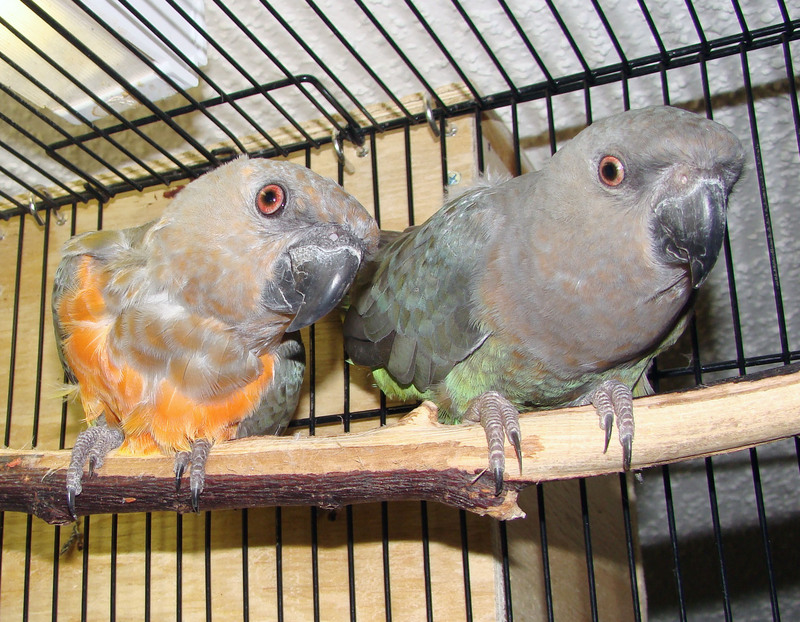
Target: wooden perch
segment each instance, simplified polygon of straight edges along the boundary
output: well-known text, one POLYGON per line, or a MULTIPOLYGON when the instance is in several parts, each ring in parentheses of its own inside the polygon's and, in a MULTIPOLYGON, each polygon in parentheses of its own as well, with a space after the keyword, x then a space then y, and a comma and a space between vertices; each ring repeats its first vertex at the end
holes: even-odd
MULTIPOLYGON (((512 448, 506 450, 506 486, 502 494, 495 497, 491 477, 485 472, 488 456, 484 431, 478 426, 453 426, 437 424, 435 405, 426 402, 396 424, 369 431, 328 437, 262 437, 237 440, 215 446, 208 461, 206 486, 201 496, 201 509, 237 508, 276 505, 315 505, 331 509, 347 504, 383 500, 416 499, 434 500, 500 519, 513 519, 524 515, 515 502, 520 489, 536 482, 611 473, 621 470, 621 445, 613 439, 606 454, 602 454, 602 434, 592 407, 569 408, 521 415, 523 470, 520 475, 512 448)), ((795 365, 688 391, 656 395, 635 400, 636 431, 632 464, 633 469, 747 448, 800 433, 800 367, 795 365)), ((112 452, 95 478, 85 477, 83 491, 76 501, 78 514, 171 510, 190 511, 187 479, 176 493, 171 456, 131 457, 112 452)), ((4 450, 0 452, 0 510, 30 512, 55 525, 71 521, 66 507, 65 474, 70 451, 4 450)))

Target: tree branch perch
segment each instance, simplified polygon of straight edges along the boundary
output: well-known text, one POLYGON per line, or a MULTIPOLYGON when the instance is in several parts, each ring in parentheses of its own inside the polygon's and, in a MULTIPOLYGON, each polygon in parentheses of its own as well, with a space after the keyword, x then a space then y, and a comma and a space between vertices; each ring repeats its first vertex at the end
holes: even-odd
MULTIPOLYGON (((521 415, 523 469, 520 475, 511 447, 506 452, 506 486, 501 496, 495 496, 492 478, 485 472, 488 458, 485 435, 480 426, 453 426, 436 423, 434 405, 425 403, 395 424, 365 432, 326 437, 262 437, 237 440, 215 446, 207 463, 206 487, 200 498, 202 510, 280 505, 314 505, 333 509, 351 503, 406 499, 434 500, 499 519, 509 519, 524 516, 515 501, 519 490, 536 482, 620 472, 622 460, 620 444, 612 440, 607 454, 602 453, 602 433, 592 407, 571 408, 521 415)), ((632 469, 742 449, 800 433, 800 367, 796 365, 688 391, 656 395, 635 400, 636 433, 633 448, 632 469)), ((167 510, 190 512, 189 485, 185 478, 180 491, 175 491, 172 456, 131 457, 112 452, 95 478, 84 477, 83 493, 76 500, 78 514, 135 512, 167 510)), ((72 521, 66 507, 65 476, 70 451, 0 450, 0 510, 30 512, 55 525, 72 521)))

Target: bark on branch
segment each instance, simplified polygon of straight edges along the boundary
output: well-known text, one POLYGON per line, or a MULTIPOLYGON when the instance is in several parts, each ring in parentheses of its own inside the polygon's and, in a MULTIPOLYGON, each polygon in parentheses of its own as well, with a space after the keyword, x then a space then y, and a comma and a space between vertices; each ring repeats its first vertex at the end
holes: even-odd
MULTIPOLYGON (((523 469, 520 475, 512 448, 506 447, 506 488, 496 497, 490 475, 485 472, 488 458, 485 434, 479 426, 452 426, 436 423, 435 406, 426 402, 396 424, 366 432, 327 437, 263 437, 237 440, 215 446, 207 463, 206 487, 201 496, 201 509, 237 508, 277 505, 315 505, 332 509, 346 504, 384 500, 417 499, 434 500, 503 520, 524 516, 516 503, 518 490, 541 481, 605 474, 621 470, 621 446, 613 438, 607 453, 602 452, 602 433, 592 407, 571 408, 521 415, 523 469)), ((800 369, 797 365, 689 391, 656 395, 635 400, 636 433, 633 448, 632 469, 742 449, 800 433, 800 369)), ((83 492, 76 500, 78 514, 134 512, 168 510, 191 511, 187 481, 176 492, 170 456, 129 457, 112 452, 95 478, 85 477, 83 492)), ((32 513, 55 525, 71 521, 66 505, 65 474, 70 451, 0 450, 0 509, 32 513)))

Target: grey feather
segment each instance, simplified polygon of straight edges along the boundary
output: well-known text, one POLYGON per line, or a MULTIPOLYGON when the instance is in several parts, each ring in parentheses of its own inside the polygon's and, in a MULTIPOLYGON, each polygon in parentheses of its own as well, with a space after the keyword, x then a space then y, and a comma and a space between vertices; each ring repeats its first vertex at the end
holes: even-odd
POLYGON ((301 390, 305 366, 305 351, 300 331, 286 334, 276 350, 272 384, 264 393, 260 404, 256 411, 240 422, 237 431, 237 438, 256 435, 280 435, 288 424, 297 406, 301 390))
POLYGON ((424 227, 413 227, 393 236, 390 242, 382 246, 376 257, 357 278, 351 291, 352 307, 345 320, 346 349, 354 363, 375 366, 379 360, 401 384, 414 384, 420 391, 445 377, 454 365, 465 358, 483 342, 488 333, 473 321, 470 312, 476 277, 485 261, 488 236, 492 216, 491 188, 483 188, 461 196, 431 218, 424 227), (411 272, 406 269, 407 261, 418 268, 411 272), (432 296, 430 292, 440 292, 442 297, 432 296))

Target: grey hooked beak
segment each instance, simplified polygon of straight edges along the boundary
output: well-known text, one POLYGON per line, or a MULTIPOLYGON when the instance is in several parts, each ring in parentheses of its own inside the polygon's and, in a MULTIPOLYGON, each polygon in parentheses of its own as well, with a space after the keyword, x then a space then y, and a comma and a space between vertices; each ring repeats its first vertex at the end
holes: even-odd
POLYGON ((332 225, 315 229, 288 250, 279 261, 275 280, 268 283, 261 297, 268 308, 273 310, 295 315, 285 331, 292 332, 312 324, 328 313, 338 304, 353 282, 363 257, 364 247, 362 242, 340 227, 332 225))
POLYGON ((688 266, 692 287, 697 288, 704 282, 716 262, 724 237, 726 223, 727 193, 720 180, 700 180, 691 192, 682 196, 666 199, 657 206, 655 211, 658 228, 656 235, 662 253, 668 263, 688 266))

